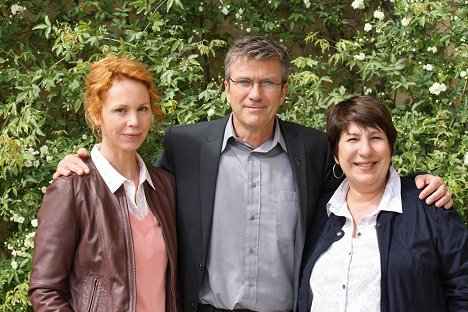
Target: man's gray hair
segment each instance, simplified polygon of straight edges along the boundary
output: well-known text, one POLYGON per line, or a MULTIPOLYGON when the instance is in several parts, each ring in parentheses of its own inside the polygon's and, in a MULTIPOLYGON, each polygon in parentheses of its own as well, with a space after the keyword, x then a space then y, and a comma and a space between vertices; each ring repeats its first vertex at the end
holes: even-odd
POLYGON ((229 81, 231 70, 231 66, 238 60, 243 58, 254 59, 260 61, 264 61, 277 58, 281 65, 282 71, 282 84, 287 82, 290 66, 290 62, 288 54, 285 47, 268 38, 260 36, 249 36, 238 39, 234 42, 227 53, 224 61, 225 71, 225 80, 229 81))

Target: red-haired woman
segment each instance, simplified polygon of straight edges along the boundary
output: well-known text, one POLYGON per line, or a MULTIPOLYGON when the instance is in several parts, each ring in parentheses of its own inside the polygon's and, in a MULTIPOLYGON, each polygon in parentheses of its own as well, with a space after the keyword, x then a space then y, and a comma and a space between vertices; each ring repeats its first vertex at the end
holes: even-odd
POLYGON ((39 213, 39 224, 35 239, 35 247, 30 282, 29 297, 35 311, 176 311, 176 267, 177 259, 175 213, 175 189, 173 175, 144 163, 136 151, 145 139, 154 119, 161 117, 161 111, 155 104, 156 94, 151 75, 143 64, 125 58, 109 56, 91 65, 90 73, 87 79, 86 102, 86 117, 94 131, 102 141, 95 146, 86 162, 92 172, 85 176, 73 175, 56 179, 46 192, 39 213))

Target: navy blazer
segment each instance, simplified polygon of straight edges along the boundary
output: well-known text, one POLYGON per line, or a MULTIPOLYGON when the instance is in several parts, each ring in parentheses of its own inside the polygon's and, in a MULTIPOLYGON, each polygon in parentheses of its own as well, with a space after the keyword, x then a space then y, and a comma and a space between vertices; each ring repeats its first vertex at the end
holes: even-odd
MULTIPOLYGON (((229 116, 218 120, 174 127, 166 131, 163 141, 164 150, 156 165, 173 173, 176 179, 177 201, 177 226, 181 291, 183 311, 196 311, 204 275, 206 259, 209 247, 215 195, 217 175, 224 132, 229 116)), ((296 233, 295 248, 294 289, 295 289, 294 304, 296 306, 299 281, 300 266, 303 250, 307 226, 311 223, 320 194, 330 189, 336 189, 339 183, 331 174, 332 158, 326 136, 323 132, 296 124, 279 120, 279 124, 286 144, 293 174, 299 189, 300 209, 296 233)))
MULTIPOLYGON (((460 216, 453 207, 447 210, 426 204, 418 198, 420 192, 415 185, 413 177, 401 177, 402 214, 385 211, 380 212, 377 219, 377 234, 381 260, 381 311, 409 312, 414 311, 436 312, 451 311, 468 311, 468 232, 460 216)), ((322 253, 334 242, 342 238, 342 228, 346 218, 333 215, 328 218, 325 206, 332 194, 330 193, 321 199, 314 222, 307 236, 305 263, 301 278, 299 294, 298 311, 309 311, 311 303, 310 288, 309 282, 313 266, 322 253)))

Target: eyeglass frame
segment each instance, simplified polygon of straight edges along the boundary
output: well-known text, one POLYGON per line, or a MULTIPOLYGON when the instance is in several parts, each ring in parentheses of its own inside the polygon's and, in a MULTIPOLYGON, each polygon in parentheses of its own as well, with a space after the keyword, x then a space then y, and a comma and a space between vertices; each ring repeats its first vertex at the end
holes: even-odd
POLYGON ((254 81, 246 78, 238 80, 233 80, 230 76, 228 79, 236 86, 245 90, 249 90, 253 88, 254 84, 257 83, 262 90, 273 90, 275 86, 283 86, 286 82, 284 81, 277 83, 268 79, 263 80, 259 81, 254 81), (239 85, 239 83, 243 82, 250 81, 250 87, 244 87, 239 85), (272 84, 263 84, 266 82, 270 83, 272 84), (269 87, 270 86, 273 88, 269 89, 268 89, 269 87), (266 89, 265 86, 268 86, 266 89))

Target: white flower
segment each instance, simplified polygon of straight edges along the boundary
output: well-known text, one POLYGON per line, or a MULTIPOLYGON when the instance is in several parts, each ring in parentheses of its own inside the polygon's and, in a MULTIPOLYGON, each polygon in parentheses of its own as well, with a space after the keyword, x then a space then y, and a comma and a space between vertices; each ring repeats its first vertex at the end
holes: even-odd
POLYGON ((41 192, 45 194, 47 189, 44 185, 41 189, 41 192))
POLYGON ((203 12, 204 9, 203 6, 200 5, 199 8, 198 8, 200 12, 203 12))
POLYGON ((250 33, 251 32, 251 28, 249 27, 250 28, 246 28, 246 32, 250 33))
POLYGON ((372 30, 372 25, 370 23, 366 23, 364 26, 364 31, 368 32, 372 30))
POLYGON ((409 25, 411 21, 411 19, 405 17, 405 19, 404 17, 401 21, 402 26, 406 26, 405 27, 409 25))
POLYGON ((221 12, 225 15, 226 15, 230 12, 229 11, 227 7, 223 7, 221 10, 221 12))
POLYGON ((351 5, 353 8, 354 9, 365 9, 364 0, 354 0, 351 5))
POLYGON ((466 152, 465 155, 464 161, 464 165, 467 165, 468 167, 468 152, 466 152))
POLYGON ((383 12, 379 10, 376 10, 376 12, 375 10, 373 14, 374 18, 375 18, 379 20, 383 20, 385 16, 383 12))
POLYGON ((38 220, 37 219, 33 219, 32 221, 31 219, 31 226, 33 227, 37 227, 38 225, 38 220))
POLYGON ((21 216, 19 216, 17 220, 18 223, 23 224, 25 220, 25 218, 21 216))
POLYGON ((364 93, 366 95, 368 95, 372 93, 372 89, 370 88, 365 88, 364 93))
POLYGON ((467 72, 466 71, 462 71, 461 70, 460 75, 461 78, 465 78, 467 74, 467 72))
POLYGON ((239 8, 238 12, 241 16, 243 13, 243 9, 241 8, 239 8))
POLYGON ((16 15, 17 13, 21 13, 26 10, 26 7, 21 6, 17 4, 13 4, 11 7, 11 11, 13 15, 16 15))
POLYGON ((445 84, 436 82, 429 88, 429 92, 436 95, 439 95, 441 92, 446 91, 446 87, 445 84))
POLYGON ((304 4, 307 9, 310 8, 310 1, 308 0, 304 0, 304 4))
POLYGON ((362 52, 356 55, 354 55, 354 59, 357 60, 364 60, 365 58, 365 54, 362 52))
POLYGON ((214 115, 215 114, 215 110, 212 108, 211 108, 207 111, 207 115, 210 117, 214 115))
POLYGON ((434 46, 432 47, 428 47, 427 50, 429 52, 436 53, 438 51, 436 47, 434 46))
POLYGON ((427 65, 423 65, 423 69, 427 70, 428 71, 432 71, 433 70, 433 66, 430 64, 425 64, 427 65))
POLYGON ((83 134, 82 137, 83 140, 86 140, 88 138, 86 134, 83 134))
POLYGON ((34 242, 35 232, 34 232, 27 234, 25 239, 24 242, 24 246, 27 248, 33 248, 34 246, 34 242))
POLYGON ((28 159, 26 161, 25 159, 24 166, 27 167, 32 167, 33 165, 32 161, 28 159))
POLYGON ((48 146, 44 145, 40 148, 40 153, 42 158, 43 157, 47 155, 48 155, 48 146))
POLYGON ((15 270, 18 268, 18 264, 14 259, 11 263, 11 267, 15 270))

